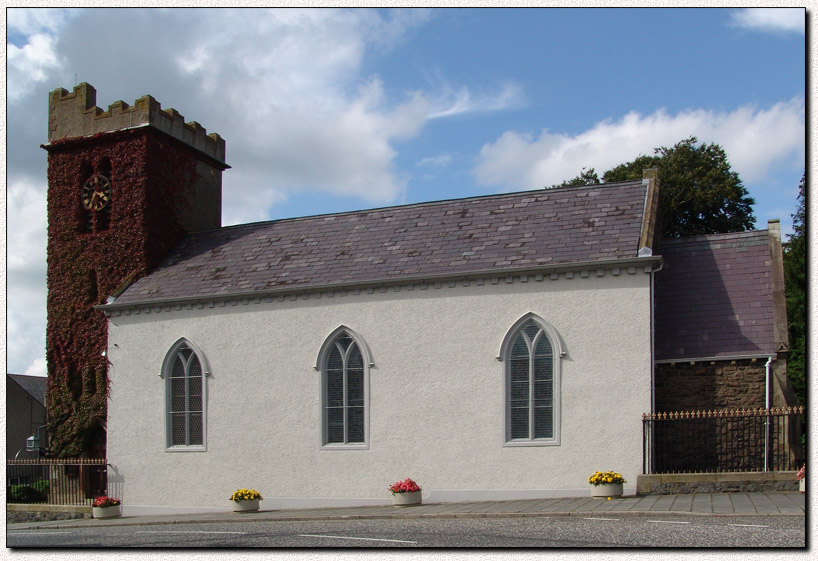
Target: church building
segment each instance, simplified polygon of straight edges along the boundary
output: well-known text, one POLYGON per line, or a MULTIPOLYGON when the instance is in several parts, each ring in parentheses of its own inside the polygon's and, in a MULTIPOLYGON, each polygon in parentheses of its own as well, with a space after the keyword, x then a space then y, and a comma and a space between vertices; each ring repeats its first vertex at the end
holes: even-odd
MULTIPOLYGON (((71 93, 58 88, 49 97, 49 377, 49 425, 52 436, 82 434, 84 450, 107 456, 109 493, 121 495, 125 513, 224 511, 234 489, 257 488, 264 497, 262 509, 390 503, 389 484, 409 476, 421 485, 425 502, 587 496, 589 474, 611 469, 624 475, 631 493, 643 468, 643 415, 662 411, 786 404, 786 332, 779 224, 772 221, 768 230, 661 241, 656 226, 660 179, 649 169, 643 180, 492 195, 221 227, 221 173, 227 169, 224 140, 148 97, 99 109, 93 87, 80 83, 71 93)), ((79 442, 65 437, 67 450, 79 442)))

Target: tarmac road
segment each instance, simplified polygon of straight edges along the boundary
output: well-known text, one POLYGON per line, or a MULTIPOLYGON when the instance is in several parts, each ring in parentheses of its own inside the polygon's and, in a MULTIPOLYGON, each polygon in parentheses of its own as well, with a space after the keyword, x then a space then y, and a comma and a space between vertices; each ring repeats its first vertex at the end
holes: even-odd
POLYGON ((44 528, 7 528, 7 548, 132 548, 426 548, 604 548, 608 547, 649 548, 703 547, 708 548, 804 548, 806 544, 805 516, 801 515, 769 516, 732 516, 660 513, 635 515, 608 513, 585 515, 564 515, 525 517, 456 518, 416 518, 282 521, 239 519, 235 521, 173 524, 149 524, 96 527, 44 528))

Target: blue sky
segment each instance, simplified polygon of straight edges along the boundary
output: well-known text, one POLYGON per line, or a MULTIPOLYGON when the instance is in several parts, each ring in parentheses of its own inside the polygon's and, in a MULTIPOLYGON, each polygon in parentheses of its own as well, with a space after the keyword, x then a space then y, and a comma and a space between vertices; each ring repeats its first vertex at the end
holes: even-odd
POLYGON ((129 104, 146 93, 226 139, 229 169, 224 175, 223 223, 229 224, 545 187, 575 176, 585 167, 602 171, 690 136, 721 145, 754 199, 758 228, 777 217, 788 233, 798 184, 806 165, 806 77, 805 11, 724 9, 575 9, 301 10, 121 9, 8 9, 7 14, 7 372, 45 375, 46 153, 38 146, 46 141, 47 92, 85 81, 97 88, 97 104, 104 108, 120 98, 129 104))

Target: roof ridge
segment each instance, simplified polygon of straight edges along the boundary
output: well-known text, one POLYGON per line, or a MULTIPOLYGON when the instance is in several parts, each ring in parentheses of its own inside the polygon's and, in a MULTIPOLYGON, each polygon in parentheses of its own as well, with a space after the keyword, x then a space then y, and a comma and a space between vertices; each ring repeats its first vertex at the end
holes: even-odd
POLYGON ((702 234, 686 236, 682 236, 675 238, 663 238, 659 245, 662 246, 669 244, 694 243, 695 242, 730 237, 746 237, 767 235, 769 231, 765 229, 763 230, 748 230, 737 232, 727 232, 707 234, 702 234))
POLYGON ((297 216, 230 225, 197 232, 195 234, 254 227, 276 223, 364 214, 392 210, 397 210, 435 206, 459 202, 466 202, 484 200, 494 198, 498 199, 515 197, 528 194, 538 194, 572 190, 588 190, 596 188, 612 188, 633 185, 642 185, 642 179, 625 181, 576 186, 563 186, 516 191, 507 193, 497 193, 456 198, 444 199, 362 209, 326 213, 311 215, 297 216))

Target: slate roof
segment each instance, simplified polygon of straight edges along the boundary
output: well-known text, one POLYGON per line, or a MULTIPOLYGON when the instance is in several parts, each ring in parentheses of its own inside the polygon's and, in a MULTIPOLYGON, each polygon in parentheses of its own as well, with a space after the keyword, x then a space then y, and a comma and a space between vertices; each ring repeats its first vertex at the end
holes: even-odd
POLYGON ((45 403, 47 379, 46 377, 22 375, 10 374, 7 373, 7 377, 12 380, 33 398, 45 407, 45 403))
POLYGON ((664 259, 663 269, 655 275, 655 360, 691 359, 716 357, 769 356, 775 354, 771 259, 768 231, 748 232, 689 237, 662 241, 657 251, 664 259))
POLYGON ((553 265, 636 258, 642 226, 647 187, 640 181, 581 187, 559 188, 452 200, 234 226, 188 235, 158 268, 126 289, 116 301, 115 305, 295 289, 307 289, 340 284, 362 284, 493 271, 523 270, 553 265))

